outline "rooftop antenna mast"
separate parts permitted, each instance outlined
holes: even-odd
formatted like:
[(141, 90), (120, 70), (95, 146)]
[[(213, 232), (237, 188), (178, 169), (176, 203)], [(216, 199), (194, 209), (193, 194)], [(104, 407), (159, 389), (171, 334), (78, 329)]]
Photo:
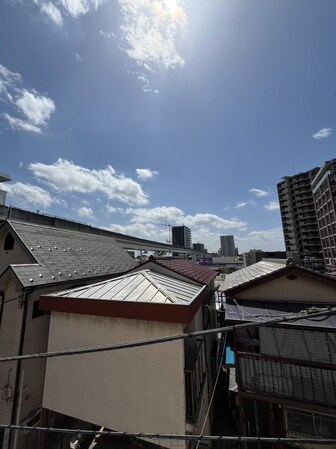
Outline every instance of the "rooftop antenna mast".
[(172, 244), (171, 235), (171, 231), (172, 225), (166, 222), (165, 222), (160, 225), (164, 226), (166, 229), (168, 226), (168, 238), (167, 242), (170, 246)]

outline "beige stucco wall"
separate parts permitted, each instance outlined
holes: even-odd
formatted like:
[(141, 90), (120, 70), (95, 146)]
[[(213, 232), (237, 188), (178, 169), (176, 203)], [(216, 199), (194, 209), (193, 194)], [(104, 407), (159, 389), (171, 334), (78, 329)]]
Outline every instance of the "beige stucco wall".
[(317, 303), (329, 303), (336, 302), (336, 288), (331, 286), (325, 282), (302, 276), (298, 276), (295, 280), (289, 280), (284, 276), (279, 278), (265, 282), (254, 287), (250, 286), (247, 290), (234, 295), (238, 299), (274, 300)]
[[(43, 407), (118, 431), (173, 433), (185, 434), (184, 342), (182, 339), (173, 342), (108, 352), (48, 359), (44, 392)], [(182, 325), (176, 324), (143, 321), (52, 312), (48, 350), (51, 351), (60, 349), (109, 344), (175, 334), (182, 332)], [(184, 447), (185, 443), (162, 440), (159, 444), (169, 447)]]

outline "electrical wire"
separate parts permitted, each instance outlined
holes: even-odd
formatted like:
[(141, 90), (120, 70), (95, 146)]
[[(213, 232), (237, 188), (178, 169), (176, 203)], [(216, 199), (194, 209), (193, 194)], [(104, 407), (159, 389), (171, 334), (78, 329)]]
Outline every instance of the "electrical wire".
[[(220, 373), (222, 369), (222, 363), (225, 352), (227, 337), (227, 332), (225, 335), (225, 339), (224, 343), (222, 347), (222, 350), (220, 354), (218, 365), (218, 367), (215, 380), (212, 390), (212, 392), (208, 407), (207, 406), (207, 411), (205, 416), (204, 419), (201, 431), (201, 436), (203, 436), (204, 429), (210, 412), (215, 393)], [(200, 448), (199, 447), (199, 445), (201, 441), (201, 437), (197, 442), (196, 449)]]
[(75, 429), (34, 426), (25, 426), (0, 424), (0, 429), (11, 429), (15, 431), (29, 431), (55, 433), (70, 434), (79, 434), (96, 436), (121, 437), (138, 438), (157, 439), (174, 440), (195, 441), (199, 440), (204, 441), (216, 441), (254, 443), (258, 442), (271, 443), (305, 444), (311, 444), (332, 445), (336, 444), (336, 438), (310, 438), (266, 437), (254, 437), (218, 435), (200, 435), (178, 434), (169, 434), (138, 432), (116, 432), (108, 430), (99, 430)]
[(0, 302), (0, 306), (4, 304), (6, 304), (15, 300), (17, 300), (21, 298), (21, 294), (13, 298), (5, 300), (1, 303)]
[(145, 346), (184, 339), (197, 336), (201, 336), (210, 334), (234, 331), (238, 329), (260, 327), (283, 322), (290, 322), (313, 316), (315, 317), (327, 314), (332, 314), (336, 313), (336, 307), (332, 308), (324, 308), (317, 311), (312, 311), (306, 310), (296, 313), (274, 318), (261, 322), (257, 321), (235, 325), (228, 326), (187, 333), (178, 334), (135, 341), (89, 347), (54, 351), (49, 352), (0, 357), (0, 363), (4, 362), (21, 360), (47, 358), (102, 352)]

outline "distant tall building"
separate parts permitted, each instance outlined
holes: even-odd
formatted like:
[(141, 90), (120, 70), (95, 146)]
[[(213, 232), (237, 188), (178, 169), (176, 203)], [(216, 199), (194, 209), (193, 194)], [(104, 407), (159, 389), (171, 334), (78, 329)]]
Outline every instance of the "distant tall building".
[(326, 162), (317, 173), (312, 181), (312, 191), (315, 207), (318, 226), (325, 265), (327, 270), (336, 270), (336, 212), (335, 208), (336, 192), (336, 159), (334, 159)]
[(311, 184), (314, 178), (319, 171), (319, 166), (306, 172), (303, 172), (293, 176), (285, 176), (277, 186), (281, 216), (287, 257), (291, 257), (296, 262), (302, 265), (318, 269), (323, 269), (324, 265), (322, 254), (322, 249)]
[(200, 243), (194, 243), (193, 242), (192, 247), (195, 251), (198, 251), (202, 253), (207, 252), (206, 247), (205, 249), (204, 244)]
[(173, 246), (177, 246), (191, 248), (191, 230), (187, 227), (183, 225), (181, 226), (172, 226), (172, 244)]
[(234, 235), (223, 235), (225, 236), (220, 236), (220, 252), (221, 256), (227, 257), (229, 256), (234, 257), (236, 254), (234, 239)]

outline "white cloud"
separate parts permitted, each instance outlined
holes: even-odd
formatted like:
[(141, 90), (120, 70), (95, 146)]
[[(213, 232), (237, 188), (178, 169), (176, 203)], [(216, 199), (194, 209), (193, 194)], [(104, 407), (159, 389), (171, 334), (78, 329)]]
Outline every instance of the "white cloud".
[(111, 32), (106, 32), (102, 30), (100, 30), (99, 33), (102, 36), (109, 38), (116, 38), (116, 37), (115, 33)]
[(130, 221), (132, 223), (155, 223), (159, 224), (168, 223), (174, 226), (184, 224), (192, 228), (214, 228), (223, 231), (229, 229), (245, 229), (247, 224), (244, 222), (234, 219), (228, 220), (213, 214), (206, 213), (193, 215), (187, 215), (180, 209), (173, 206), (169, 207), (165, 206), (153, 208), (130, 208), (126, 209), (125, 214), (133, 216)]
[(179, 52), (177, 47), (179, 38), (186, 29), (187, 23), (187, 16), (181, 0), (119, 0), (123, 18), (121, 28), (124, 38), (129, 46), (126, 50), (129, 57), (133, 59), (143, 67), (147, 66), (151, 69), (162, 66), (166, 68), (173, 68), (177, 66), (183, 66), (184, 61)]
[(54, 101), (48, 97), (40, 94), (34, 89), (28, 90), (20, 86), (23, 82), (21, 75), (17, 73), (11, 72), (5, 67), (0, 64), (0, 98), (7, 106), (15, 111), (15, 113), (20, 113), (22, 117), (16, 117), (6, 112), (1, 115), (9, 124), (13, 130), (18, 130), (43, 134), (43, 127), (47, 125), (51, 115), (56, 109)]
[(103, 0), (60, 0), (62, 5), (67, 13), (68, 13), (73, 17), (75, 18), (79, 16), (79, 15), (83, 15), (89, 12), (90, 8), (93, 7), (96, 9), (102, 4)]
[(8, 192), (8, 197), (15, 205), (20, 206), (26, 207), (28, 204), (34, 206), (40, 206), (48, 208), (53, 204), (58, 203), (59, 205), (59, 201), (51, 196), (49, 192), (37, 186), (29, 184), (25, 184), (18, 182), (10, 185), (6, 184), (3, 188)]
[(118, 174), (111, 166), (101, 170), (92, 170), (76, 165), (70, 161), (59, 159), (53, 164), (48, 165), (40, 163), (33, 163), (28, 166), (35, 176), (58, 191), (67, 192), (89, 193), (100, 192), (106, 195), (109, 199), (119, 201), (131, 205), (144, 205), (148, 204), (148, 196), (143, 191), (140, 185), (132, 179), (126, 177), (122, 174)]
[(213, 214), (205, 213), (200, 213), (193, 216), (187, 214), (183, 219), (185, 224), (190, 227), (213, 227), (221, 231), (225, 231), (229, 229), (239, 229), (241, 230), (246, 229), (247, 223), (236, 219), (232, 219), (228, 220)]
[(265, 205), (265, 209), (269, 211), (278, 210), (279, 208), (279, 202), (275, 201), (270, 201), (269, 203)]
[(149, 169), (136, 169), (136, 172), (139, 179), (144, 180), (148, 179), (154, 176), (160, 174), (156, 171), (152, 171)]
[(32, 0), (39, 8), (42, 13), (51, 21), (60, 27), (63, 25), (65, 16), (70, 16), (74, 18), (87, 14), (91, 9), (96, 9), (102, 4), (104, 0), (58, 0), (54, 1), (38, 0)]
[(79, 216), (85, 218), (94, 218), (94, 213), (92, 209), (93, 208), (83, 206), (79, 208), (76, 211)]
[(133, 216), (130, 222), (142, 223), (155, 222), (160, 224), (167, 221), (173, 223), (177, 220), (181, 220), (184, 216), (183, 211), (175, 207), (171, 207), (161, 206), (163, 207), (150, 208), (148, 209), (144, 208), (126, 209), (125, 213)]
[(316, 140), (320, 140), (329, 137), (333, 130), (331, 129), (333, 128), (323, 128), (319, 130), (319, 131), (312, 135), (312, 137)]
[(145, 226), (140, 223), (133, 223), (131, 224), (122, 225), (116, 224), (112, 224), (108, 227), (106, 229), (116, 232), (129, 235), (137, 236), (140, 238), (156, 241), (166, 242), (168, 239), (168, 234), (164, 227), (159, 228), (159, 227), (153, 224), (149, 223)]
[(284, 244), (283, 231), (281, 227), (266, 230), (254, 231), (247, 233), (244, 237), (235, 236), (235, 244), (239, 246), (239, 253), (248, 251), (254, 248), (259, 248), (265, 251), (274, 251), (278, 250), (283, 251), (284, 249)]
[(23, 89), (20, 94), (19, 98), (16, 100), (16, 104), (19, 110), (27, 117), (28, 123), (37, 126), (45, 125), (49, 119), (51, 114), (55, 111), (55, 103), (50, 98), (40, 95), (34, 90), (30, 91), (30, 92), (25, 89)]
[(41, 12), (45, 14), (48, 18), (58, 26), (62, 26), (63, 24), (63, 19), (61, 11), (53, 4), (53, 3), (50, 2), (46, 3), (41, 3), (40, 8)]
[(75, 56), (76, 62), (80, 63), (78, 62), (83, 62), (83, 59), (81, 55), (77, 53), (75, 53)]
[(255, 201), (251, 200), (247, 200), (249, 201), (245, 201), (237, 202), (235, 206), (233, 207), (236, 209), (242, 208), (248, 205), (256, 205)]
[(264, 197), (270, 195), (271, 192), (260, 189), (254, 188), (252, 188), (248, 191), (251, 193), (257, 196), (258, 197)]
[(213, 214), (203, 214), (187, 215), (181, 209), (171, 206), (162, 206), (153, 208), (129, 208), (123, 211), (125, 216), (129, 215), (130, 219), (128, 223), (123, 220), (124, 224), (114, 224), (109, 227), (113, 231), (141, 237), (156, 241), (166, 242), (170, 238), (168, 224), (172, 226), (184, 224), (190, 228), (192, 232), (192, 240), (204, 243), (210, 251), (217, 251), (219, 247), (219, 235), (228, 231), (237, 230), (241, 231), (246, 229), (247, 223), (234, 219), (228, 220)]
[(10, 126), (13, 130), (19, 130), (41, 134), (42, 130), (38, 127), (26, 121), (13, 117), (6, 113), (5, 113), (1, 115), (3, 116), (2, 117), (6, 119)]
[(14, 87), (22, 82), (22, 78), (20, 74), (18, 73), (9, 71), (6, 67), (0, 64), (0, 94), (1, 94), (8, 98), (9, 94), (11, 98), (10, 91), (10, 89)]

